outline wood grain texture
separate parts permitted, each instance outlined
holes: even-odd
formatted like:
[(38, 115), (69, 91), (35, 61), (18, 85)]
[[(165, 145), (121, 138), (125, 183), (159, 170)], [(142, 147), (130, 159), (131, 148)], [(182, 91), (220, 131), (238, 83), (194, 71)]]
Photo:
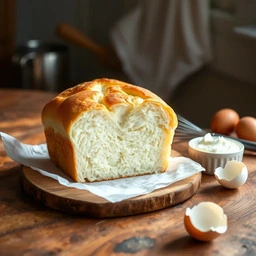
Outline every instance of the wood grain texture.
[[(45, 138), (41, 121), (41, 111), (44, 105), (57, 94), (53, 93), (45, 92), (38, 91), (28, 90), (20, 90), (0, 89), (0, 131), (7, 133), (12, 136), (20, 140), (24, 143), (33, 144), (39, 144), (45, 142)], [(18, 166), (18, 163), (12, 161), (6, 154), (2, 143), (0, 143), (0, 177), (9, 173), (16, 167)]]
[(36, 200), (51, 208), (72, 214), (101, 218), (127, 216), (137, 214), (145, 213), (162, 209), (173, 206), (186, 200), (195, 194), (199, 190), (201, 178), (201, 173), (198, 173), (192, 176), (168, 186), (168, 187), (156, 190), (151, 193), (141, 196), (115, 203), (112, 203), (85, 190), (81, 190), (73, 188), (69, 188), (61, 185), (55, 180), (44, 176), (28, 167), (24, 166), (22, 169), (23, 177), (22, 182), (25, 192)]
[[(125, 255), (162, 255), (196, 255), (219, 256), (228, 255), (237, 256), (245, 255), (250, 256), (255, 255), (256, 249), (255, 237), (256, 233), (256, 153), (245, 152), (244, 161), (248, 168), (249, 174), (247, 182), (238, 189), (232, 190), (224, 188), (217, 182), (213, 176), (203, 175), (199, 191), (191, 198), (175, 206), (153, 212), (125, 217), (109, 218), (100, 219), (92, 217), (77, 216), (50, 209), (27, 195), (21, 185), (22, 172), (19, 165), (6, 159), (0, 164), (0, 170), (7, 169), (6, 160), (13, 167), (12, 172), (7, 171), (5, 175), (0, 177), (0, 255), (90, 255), (94, 256), (105, 255), (112, 255), (116, 256)], [(33, 100), (34, 105), (31, 105), (31, 100), (25, 101), (21, 100), (25, 92), (16, 92), (4, 98), (5, 106), (2, 105), (3, 93), (0, 89), (1, 100), (0, 105), (0, 114), (9, 113), (5, 117), (0, 119), (0, 127), (13, 136), (17, 136), (23, 142), (32, 143), (38, 143), (37, 135), (42, 137), (42, 128), (38, 126), (38, 133), (29, 133), (34, 128), (24, 121), (28, 115), (32, 120), (39, 120), (40, 113), (39, 109), (49, 95), (39, 93)], [(203, 201), (212, 201), (223, 207), (228, 219), (228, 231), (210, 243), (199, 242), (191, 238), (187, 233), (183, 224), (183, 219), (186, 208)], [(172, 145), (174, 149), (187, 157), (187, 142)], [(3, 159), (5, 153), (1, 148), (0, 157)], [(20, 109), (25, 109), (16, 113), (10, 109)], [(26, 92), (26, 96), (31, 95)]]

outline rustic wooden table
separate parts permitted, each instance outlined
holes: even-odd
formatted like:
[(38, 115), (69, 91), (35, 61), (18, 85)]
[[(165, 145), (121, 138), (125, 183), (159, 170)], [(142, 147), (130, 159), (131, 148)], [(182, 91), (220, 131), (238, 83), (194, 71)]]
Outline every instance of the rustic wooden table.
[[(144, 255), (256, 255), (256, 153), (245, 152), (244, 160), (249, 170), (249, 177), (247, 183), (239, 189), (231, 190), (221, 187), (212, 176), (203, 175), (201, 186), (197, 194), (185, 202), (167, 209), (149, 213), (126, 217), (97, 219), (66, 214), (45, 207), (25, 194), (22, 188), (20, 180), (21, 174), (21, 167), (6, 156), (2, 143), (0, 143), (0, 255)], [(42, 108), (46, 102), (55, 95), (51, 93), (15, 90), (0, 90), (0, 131), (10, 134), (25, 143), (37, 144), (45, 141), (40, 116)], [(228, 232), (211, 242), (200, 242), (193, 239), (187, 234), (183, 224), (183, 218), (186, 207), (190, 207), (202, 201), (212, 201), (222, 206), (228, 218)], [(174, 144), (173, 148), (185, 156), (187, 155), (187, 143)]]

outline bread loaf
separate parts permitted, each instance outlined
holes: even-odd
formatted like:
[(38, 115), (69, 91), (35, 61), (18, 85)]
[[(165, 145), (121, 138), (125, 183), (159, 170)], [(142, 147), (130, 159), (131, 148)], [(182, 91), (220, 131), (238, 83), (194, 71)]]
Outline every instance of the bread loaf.
[(168, 165), (168, 161), (171, 151), (171, 146), (175, 130), (177, 126), (177, 118), (174, 110), (156, 95), (146, 89), (116, 80), (103, 78), (83, 83), (62, 92), (46, 104), (42, 112), (42, 121), (44, 128), (48, 150), (51, 160), (65, 172), (76, 181), (81, 182), (107, 180), (140, 175), (164, 172)]

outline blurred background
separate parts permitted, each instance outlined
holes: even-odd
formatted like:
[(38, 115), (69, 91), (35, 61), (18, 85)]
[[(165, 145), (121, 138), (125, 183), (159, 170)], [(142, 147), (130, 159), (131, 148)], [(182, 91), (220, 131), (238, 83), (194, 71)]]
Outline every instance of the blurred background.
[[(160, 96), (179, 113), (198, 125), (205, 128), (209, 127), (210, 120), (213, 114), (221, 108), (234, 108), (241, 116), (250, 115), (256, 117), (256, 0), (164, 0), (160, 1), (148, 0), (53, 0), (0, 0), (0, 88), (11, 88), (37, 89), (57, 92), (82, 82), (102, 77), (115, 78), (134, 83), (154, 91)], [(76, 33), (72, 32), (73, 41), (64, 37), (66, 27), (60, 27), (61, 24), (67, 24), (74, 28)], [(112, 60), (116, 60), (121, 66), (112, 66)], [(52, 79), (43, 80), (46, 75)], [(34, 79), (40, 82), (35, 86)], [(45, 58), (38, 58), (43, 54)]]

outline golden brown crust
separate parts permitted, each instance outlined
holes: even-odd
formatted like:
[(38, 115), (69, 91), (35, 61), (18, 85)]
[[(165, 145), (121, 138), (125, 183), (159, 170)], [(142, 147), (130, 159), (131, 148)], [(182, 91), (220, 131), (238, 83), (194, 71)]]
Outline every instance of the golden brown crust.
[(45, 134), (47, 138), (47, 144), (49, 153), (52, 161), (59, 167), (63, 170), (71, 177), (75, 180), (78, 181), (78, 177), (76, 171), (76, 164), (75, 157), (74, 148), (71, 142), (68, 138), (64, 137), (58, 133), (55, 133), (54, 129), (50, 127), (45, 129)]
[[(123, 103), (128, 104), (127, 97), (128, 95), (137, 96), (145, 100), (151, 101), (155, 101), (156, 104), (160, 103), (167, 111), (171, 111), (170, 109), (162, 99), (148, 90), (141, 87), (135, 86), (131, 84), (112, 79), (101, 78), (103, 79), (98, 79), (88, 82), (82, 83), (76, 86), (66, 90), (61, 93), (45, 106), (42, 113), (42, 118), (44, 125), (48, 125), (44, 121), (50, 118), (55, 120), (55, 121), (63, 124), (65, 130), (68, 131), (72, 124), (82, 112), (87, 111), (91, 109), (100, 109), (105, 107), (109, 109), (113, 107), (117, 104)], [(95, 102), (94, 98), (98, 92), (93, 89), (97, 84), (101, 85), (104, 90), (103, 93), (103, 99), (99, 102)], [(172, 119), (174, 123), (176, 121)]]

